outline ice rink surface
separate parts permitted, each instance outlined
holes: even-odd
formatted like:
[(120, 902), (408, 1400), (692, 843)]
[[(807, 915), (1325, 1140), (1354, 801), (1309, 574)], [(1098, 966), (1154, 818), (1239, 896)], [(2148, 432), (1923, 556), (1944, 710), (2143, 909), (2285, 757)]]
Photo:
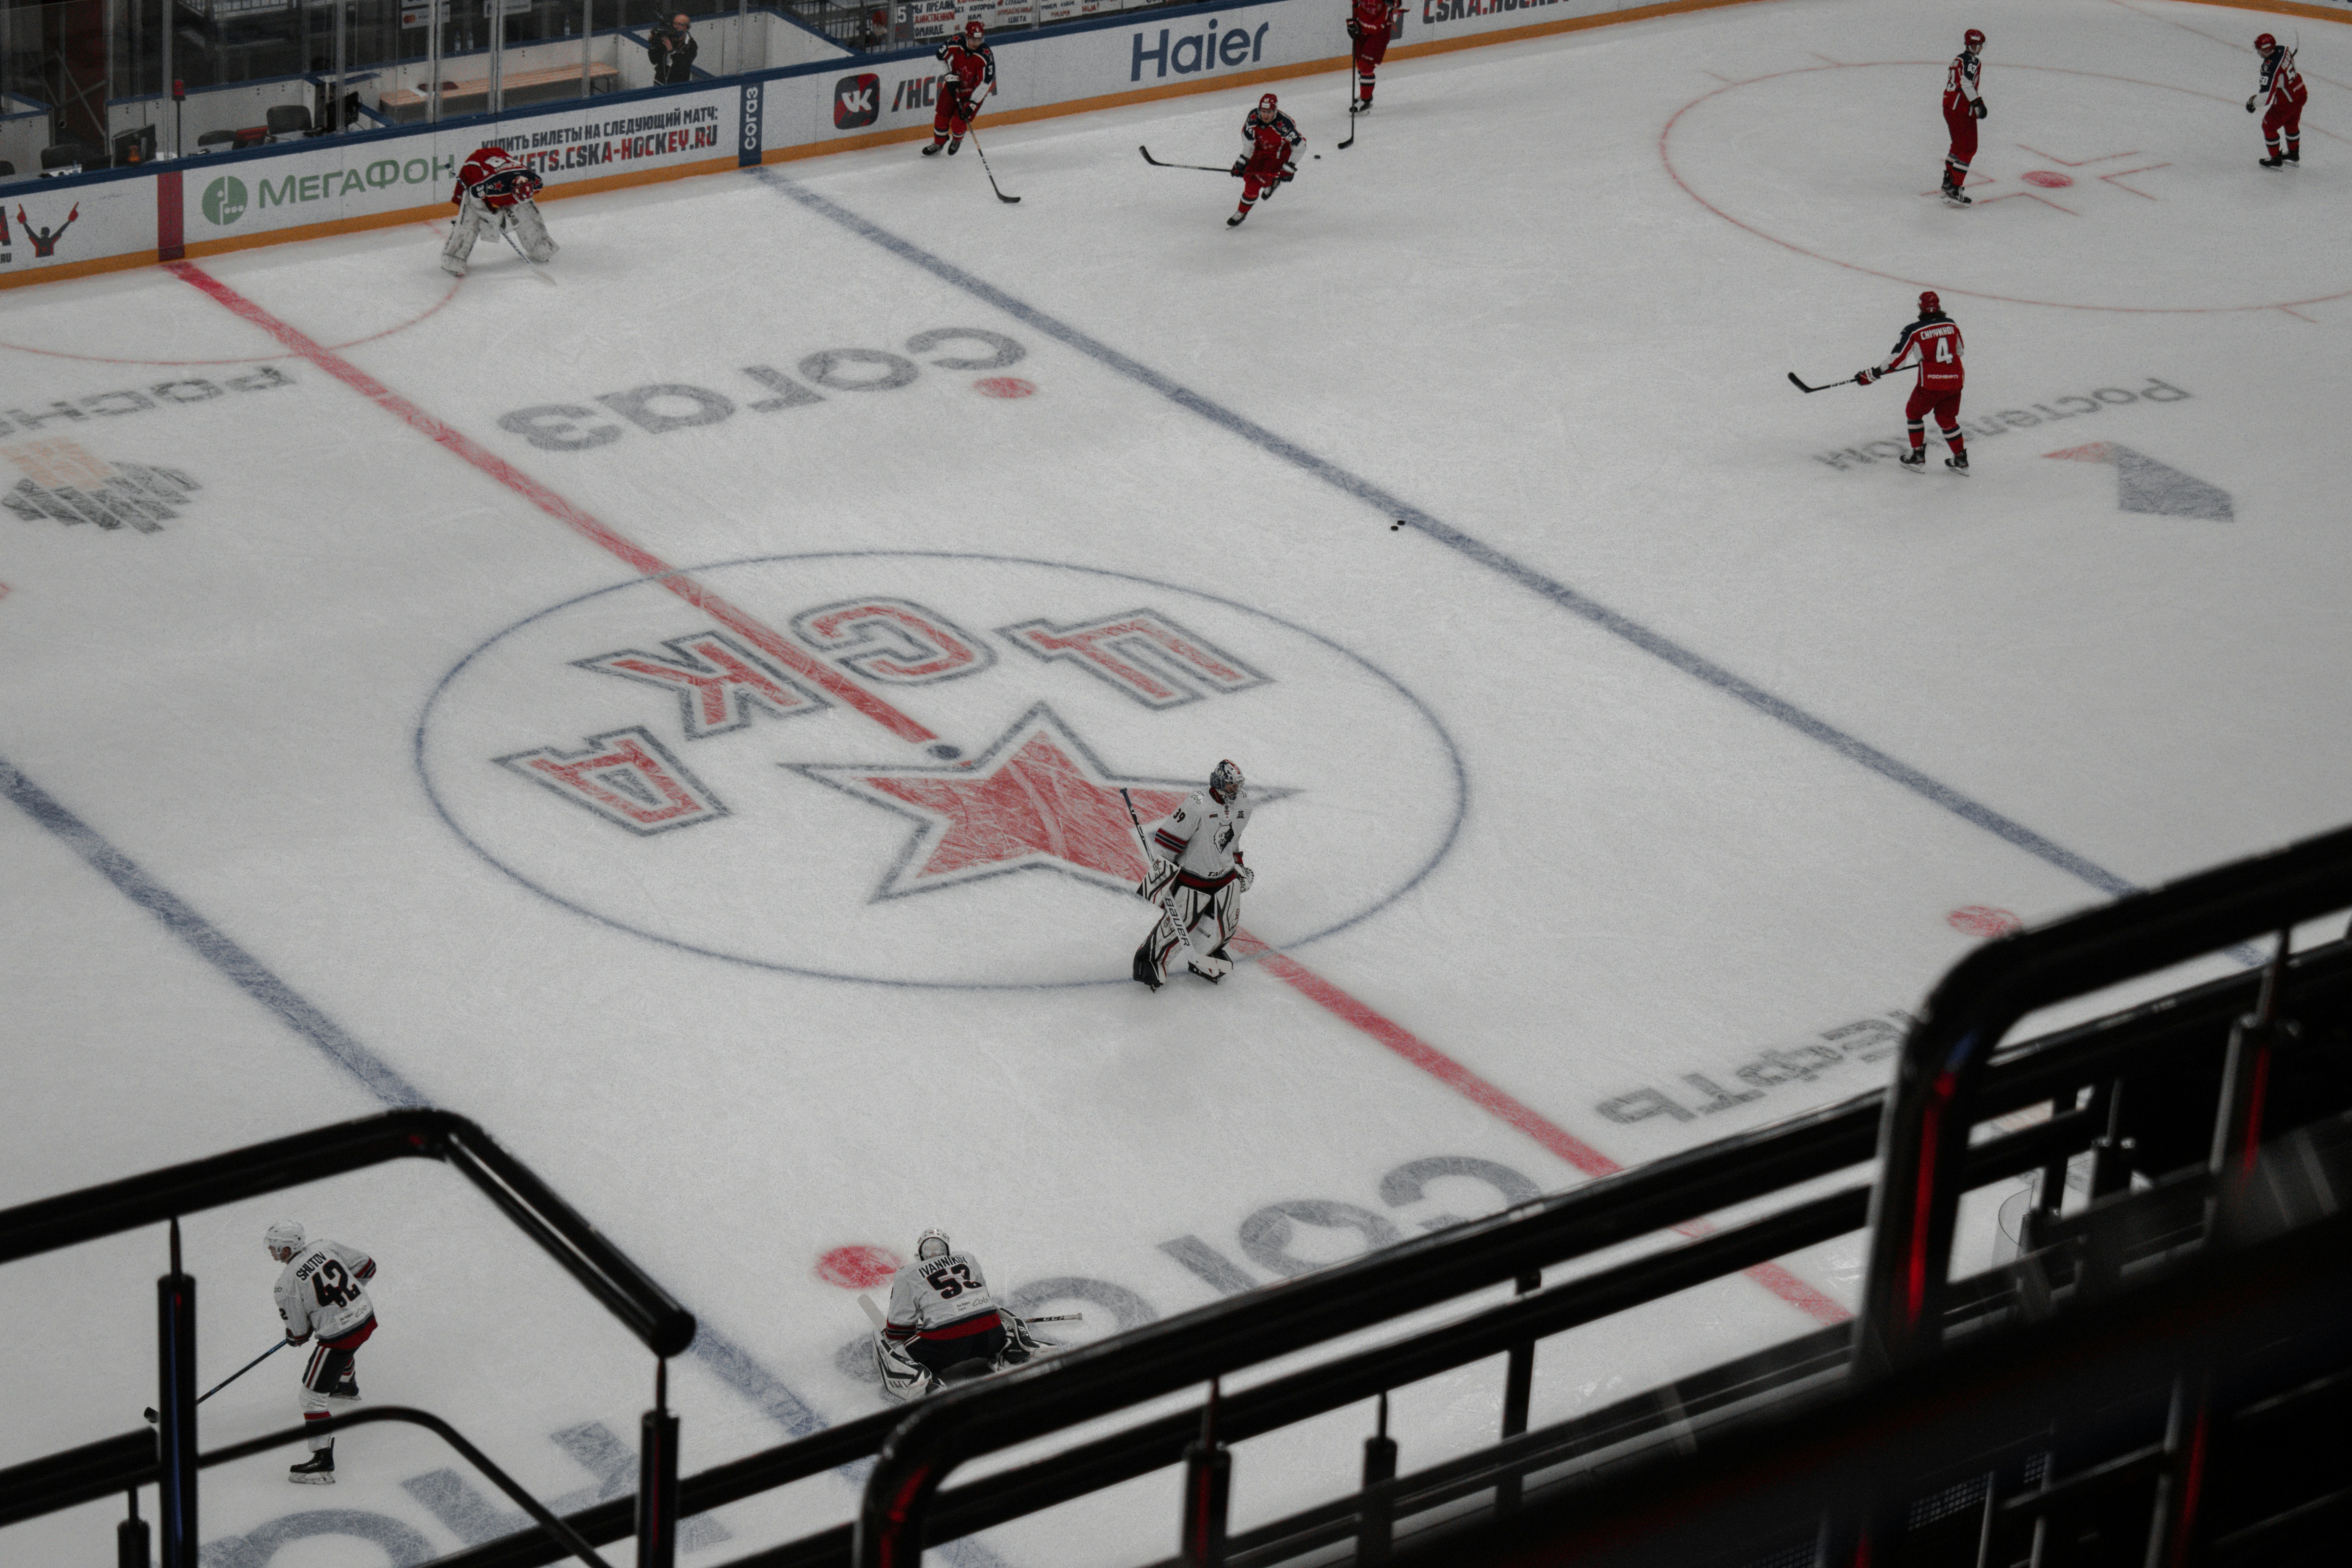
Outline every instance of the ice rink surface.
[[(1090, 1336), (1874, 1086), (1906, 1007), (1979, 937), (2341, 823), (2352, 748), (2347, 527), (2332, 473), (2352, 311), (2352, 36), (2326, 24), (2154, 0), (1783, 0), (1391, 64), (1350, 151), (1339, 75), (1277, 85), (1309, 140), (1297, 181), (1230, 232), (1235, 182), (1137, 158), (1224, 164), (1255, 89), (982, 132), (996, 174), (902, 146), (549, 205), (551, 284), (489, 240), (455, 288), (418, 226), (0, 295), (1, 409), (81, 411), (0, 434), (5, 484), (65, 485), (139, 463), (199, 485), (153, 531), (0, 520), (0, 999), (2, 1204), (417, 1100), (478, 1118), (680, 1296), (705, 1328), (673, 1379), (690, 1470), (877, 1407), (840, 1253), (945, 1226), (1028, 1310), (1086, 1310)], [(374, 1253), (382, 1330), (359, 1360), (368, 1396), (435, 1409), (567, 1507), (630, 1489), (649, 1357), (450, 1173), (385, 1168), (188, 1221), (207, 1384), (276, 1337), (261, 1228), (282, 1213)], [(152, 1295), (163, 1238), (141, 1233), (0, 1270), (0, 1364), (5, 1464), (127, 1429), (153, 1395)], [(207, 1475), (208, 1564), (309, 1568), (414, 1561), (510, 1526), (428, 1438), (376, 1427), (345, 1440), (336, 1490), (292, 1492), (273, 1457)], [(1227, 755), (1259, 786), (1246, 963), (1220, 986), (1125, 978), (1147, 920), (1119, 786), (1160, 809)], [(1856, 1284), (1851, 1245), (1548, 1342), (1537, 1364), (1539, 1423), (1834, 1318)], [(1967, 333), (1969, 476), (1893, 463), (1909, 377), (1799, 395), (1883, 357), (1930, 287)], [(1162, 1476), (941, 1554), (1025, 1567), (1154, 1558), (1175, 1548), (1173, 1481)], [(1237, 1525), (1350, 1486), (1364, 1413), (1241, 1447)], [(2252, 36), (2300, 29), (2311, 93), (2301, 168), (2259, 170)], [(1414, 1469), (1492, 1434), (1498, 1365), (1408, 1390), (1395, 1425)], [(846, 1517), (855, 1488), (821, 1477), (706, 1523), (688, 1560), (714, 1563)], [(1989, 34), (1972, 210), (1938, 203), (1941, 75), (1967, 24)], [(294, 1373), (275, 1360), (204, 1409), (207, 1447), (291, 1423)], [(112, 1504), (0, 1534), (0, 1562), (54, 1563), (102, 1552)]]

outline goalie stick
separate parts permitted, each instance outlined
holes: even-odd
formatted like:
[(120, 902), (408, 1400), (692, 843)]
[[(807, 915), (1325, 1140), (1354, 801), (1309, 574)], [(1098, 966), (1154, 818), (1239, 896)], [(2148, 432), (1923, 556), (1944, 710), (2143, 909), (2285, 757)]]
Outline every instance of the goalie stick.
[[(1085, 1321), (1083, 1312), (1023, 1317), (1013, 1314), (1023, 1325), (1041, 1323), (1078, 1322)], [(856, 1299), (874, 1327), (878, 1330), (887, 1327), (887, 1317), (881, 1309), (875, 1303), (870, 1295), (861, 1293)]]
[[(1160, 910), (1165, 922), (1175, 929), (1180, 942), (1189, 954), (1187, 962), (1213, 982), (1232, 971), (1231, 961), (1218, 959), (1202, 952), (1193, 942), (1189, 930), (1177, 921), (1172, 891), (1168, 900), (1154, 906)], [(1152, 857), (1133, 803), (1126, 787), (1121, 786), (1120, 793), (1128, 809), (1143, 854), (1148, 883)]]
[(501, 218), (499, 229), (501, 236), (520, 258), (523, 259), (532, 273), (540, 281), (553, 286), (557, 280), (539, 267), (520, 246), (514, 238), (511, 230)]

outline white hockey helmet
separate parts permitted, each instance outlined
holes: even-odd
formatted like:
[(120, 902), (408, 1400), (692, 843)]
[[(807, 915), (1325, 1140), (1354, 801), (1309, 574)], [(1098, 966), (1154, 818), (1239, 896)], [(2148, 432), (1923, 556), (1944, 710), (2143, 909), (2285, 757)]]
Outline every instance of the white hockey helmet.
[(922, 1232), (917, 1243), (916, 1255), (919, 1261), (949, 1256), (953, 1251), (949, 1237), (944, 1230), (933, 1226)]
[(1218, 799), (1224, 802), (1231, 802), (1239, 796), (1244, 786), (1244, 774), (1236, 763), (1227, 759), (1222, 761), (1213, 769), (1208, 781), (1208, 787)]
[(273, 1223), (265, 1233), (265, 1247), (273, 1257), (301, 1247), (307, 1238), (304, 1227), (299, 1223), (289, 1220)]

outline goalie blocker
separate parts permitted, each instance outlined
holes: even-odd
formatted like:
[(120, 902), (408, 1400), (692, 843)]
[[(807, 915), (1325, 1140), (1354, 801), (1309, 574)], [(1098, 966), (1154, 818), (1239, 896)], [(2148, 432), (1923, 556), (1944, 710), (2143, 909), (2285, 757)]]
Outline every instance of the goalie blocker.
[(533, 264), (550, 261), (559, 248), (549, 234), (533, 199), (543, 181), (500, 147), (491, 143), (476, 150), (461, 167), (451, 199), (460, 210), (445, 244), (440, 266), (453, 275), (464, 277), (475, 244), (484, 228), (494, 226), (502, 235), (511, 231), (518, 238), (518, 247)]

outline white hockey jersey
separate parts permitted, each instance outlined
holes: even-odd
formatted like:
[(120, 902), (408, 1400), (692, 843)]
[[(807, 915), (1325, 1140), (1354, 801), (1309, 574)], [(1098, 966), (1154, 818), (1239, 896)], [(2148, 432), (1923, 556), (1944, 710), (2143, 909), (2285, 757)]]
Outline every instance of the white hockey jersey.
[(967, 1253), (954, 1252), (943, 1257), (919, 1260), (900, 1269), (894, 1279), (887, 1318), (888, 1336), (900, 1340), (919, 1333), (934, 1337), (955, 1337), (957, 1332), (979, 1332), (998, 1322), (998, 1309), (977, 1259)]
[(274, 1291), (288, 1338), (299, 1342), (314, 1333), (330, 1342), (357, 1330), (373, 1317), (373, 1308), (364, 1286), (375, 1275), (376, 1266), (369, 1256), (330, 1239), (309, 1243), (283, 1269)]
[(1240, 839), (1251, 814), (1248, 790), (1243, 789), (1233, 800), (1220, 803), (1207, 788), (1194, 790), (1170, 816), (1156, 826), (1150, 837), (1155, 853), (1177, 864), (1182, 884), (1197, 888), (1217, 888), (1233, 879), (1242, 856)]

